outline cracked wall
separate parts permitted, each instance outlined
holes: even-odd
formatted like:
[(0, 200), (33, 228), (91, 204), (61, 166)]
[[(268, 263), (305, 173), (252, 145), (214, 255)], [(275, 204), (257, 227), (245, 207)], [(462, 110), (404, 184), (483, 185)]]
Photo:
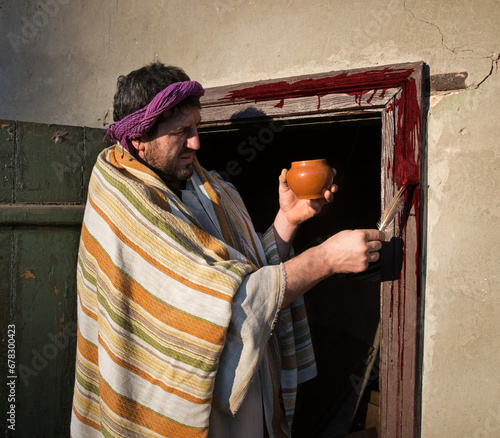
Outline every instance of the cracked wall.
[(500, 437), (500, 404), (498, 397), (500, 350), (496, 347), (500, 336), (500, 275), (498, 267), (500, 256), (500, 199), (497, 188), (500, 184), (499, 110), (500, 90), (498, 67), (500, 48), (500, 3), (495, 0), (430, 0), (352, 0), (348, 2), (329, 0), (273, 0), (223, 0), (204, 2), (189, 0), (163, 0), (110, 2), (73, 0), (20, 0), (0, 5), (0, 119), (103, 127), (111, 121), (111, 103), (117, 76), (156, 59), (182, 66), (188, 73), (208, 87), (248, 81), (353, 68), (423, 60), (428, 64), (431, 75), (466, 71), (465, 89), (433, 91), (428, 104), (428, 189), (423, 376), (422, 401), (422, 437)]

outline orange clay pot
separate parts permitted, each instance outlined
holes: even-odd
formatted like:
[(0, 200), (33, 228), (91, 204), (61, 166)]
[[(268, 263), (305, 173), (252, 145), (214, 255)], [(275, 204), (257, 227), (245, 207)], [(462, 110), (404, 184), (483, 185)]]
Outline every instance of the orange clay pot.
[(326, 189), (332, 185), (334, 176), (332, 169), (327, 163), (326, 159), (311, 160), (292, 162), (291, 167), (287, 174), (287, 181), (290, 188), (294, 192), (298, 199), (315, 199), (322, 198)]

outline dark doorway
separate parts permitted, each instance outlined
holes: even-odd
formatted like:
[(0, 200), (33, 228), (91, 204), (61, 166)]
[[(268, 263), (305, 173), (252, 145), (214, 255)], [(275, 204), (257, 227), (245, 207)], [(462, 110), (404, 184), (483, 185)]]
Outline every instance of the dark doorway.
[[(267, 118), (200, 132), (201, 148), (197, 155), (204, 168), (216, 170), (237, 187), (243, 198), (258, 231), (263, 232), (270, 226), (278, 209), (278, 176), (283, 168), (290, 168), (291, 161), (324, 158), (338, 171), (334, 182), (340, 187), (333, 203), (324, 207), (320, 214), (302, 226), (294, 242), (294, 251), (299, 253), (344, 229), (375, 228), (380, 215), (381, 191), (381, 118), (375, 115), (365, 117), (347, 118), (327, 118), (280, 122)], [(306, 303), (318, 367), (318, 377), (299, 386), (296, 415), (294, 423), (294, 437), (339, 437), (368, 426), (360, 400), (362, 390), (378, 392), (378, 367), (374, 369), (369, 380), (363, 386), (368, 357), (375, 353), (372, 347), (380, 318), (380, 286), (376, 265), (361, 276), (335, 276), (319, 284), (305, 295)], [(353, 418), (356, 410), (359, 417)]]

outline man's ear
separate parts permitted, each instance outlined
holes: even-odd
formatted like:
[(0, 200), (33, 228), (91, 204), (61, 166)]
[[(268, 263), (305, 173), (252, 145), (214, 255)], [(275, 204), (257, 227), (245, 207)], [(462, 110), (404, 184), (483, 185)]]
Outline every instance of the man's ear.
[(132, 144), (137, 151), (139, 152), (144, 151), (145, 147), (143, 142), (142, 139), (134, 139), (130, 141), (132, 142)]

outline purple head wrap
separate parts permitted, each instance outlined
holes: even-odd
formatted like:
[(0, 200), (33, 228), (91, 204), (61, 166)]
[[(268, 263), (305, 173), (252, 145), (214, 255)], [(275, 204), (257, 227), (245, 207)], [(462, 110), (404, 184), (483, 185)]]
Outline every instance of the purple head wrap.
[(172, 108), (190, 95), (203, 96), (204, 90), (200, 83), (193, 81), (185, 81), (183, 82), (177, 82), (170, 85), (156, 95), (149, 104), (137, 111), (128, 115), (121, 120), (110, 125), (103, 140), (118, 141), (123, 148), (127, 150), (132, 154), (134, 149), (131, 140), (139, 138), (151, 129), (161, 113)]

